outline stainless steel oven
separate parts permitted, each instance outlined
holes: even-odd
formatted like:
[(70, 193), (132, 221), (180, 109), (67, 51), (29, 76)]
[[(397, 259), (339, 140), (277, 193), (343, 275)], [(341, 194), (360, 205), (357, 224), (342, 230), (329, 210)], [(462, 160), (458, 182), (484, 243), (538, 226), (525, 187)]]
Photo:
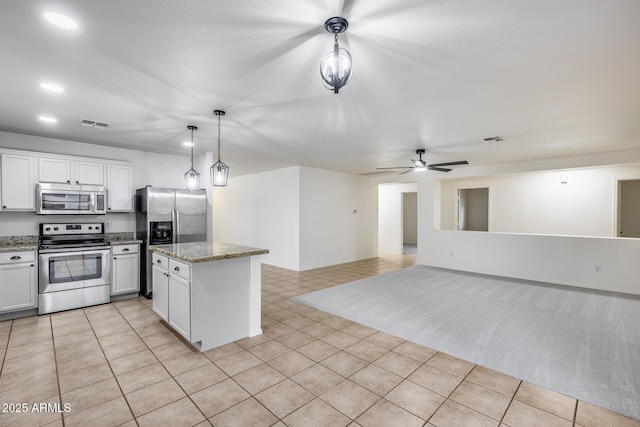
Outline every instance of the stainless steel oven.
[(105, 238), (102, 223), (64, 224), (40, 224), (39, 267), (38, 279), (39, 287), (39, 314), (42, 314), (110, 302), (111, 269), (110, 258), (110, 247)]

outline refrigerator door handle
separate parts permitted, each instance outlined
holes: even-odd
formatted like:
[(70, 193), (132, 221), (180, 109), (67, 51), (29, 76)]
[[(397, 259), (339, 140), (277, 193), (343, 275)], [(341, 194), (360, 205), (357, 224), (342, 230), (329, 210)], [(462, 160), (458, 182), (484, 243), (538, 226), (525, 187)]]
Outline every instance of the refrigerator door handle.
[(180, 217), (179, 210), (175, 209), (172, 211), (173, 229), (173, 242), (176, 243), (180, 243)]

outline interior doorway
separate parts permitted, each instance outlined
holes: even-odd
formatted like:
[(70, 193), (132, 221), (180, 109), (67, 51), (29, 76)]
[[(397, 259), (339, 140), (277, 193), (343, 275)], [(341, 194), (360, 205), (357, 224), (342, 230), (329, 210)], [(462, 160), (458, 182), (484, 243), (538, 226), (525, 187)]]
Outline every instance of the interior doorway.
[(417, 254), (417, 192), (402, 192), (402, 227), (403, 249), (403, 254)]
[(619, 237), (640, 238), (640, 180), (622, 180), (618, 182), (618, 224), (617, 229)]

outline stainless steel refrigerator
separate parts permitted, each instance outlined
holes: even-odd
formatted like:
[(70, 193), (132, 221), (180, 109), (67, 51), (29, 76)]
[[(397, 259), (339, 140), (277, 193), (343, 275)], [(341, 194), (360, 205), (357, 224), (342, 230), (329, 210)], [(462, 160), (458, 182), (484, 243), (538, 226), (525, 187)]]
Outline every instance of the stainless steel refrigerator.
[(137, 238), (143, 240), (144, 252), (142, 250), (140, 272), (140, 294), (148, 298), (152, 298), (151, 267), (151, 254), (149, 250), (149, 245), (191, 242), (206, 240), (206, 222), (207, 202), (205, 190), (188, 190), (147, 186), (147, 187), (136, 190), (136, 230)]

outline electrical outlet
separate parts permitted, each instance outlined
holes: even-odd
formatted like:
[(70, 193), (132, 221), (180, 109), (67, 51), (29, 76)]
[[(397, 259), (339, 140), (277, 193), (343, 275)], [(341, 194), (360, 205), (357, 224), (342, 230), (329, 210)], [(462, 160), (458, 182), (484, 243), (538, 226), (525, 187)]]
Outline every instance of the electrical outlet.
[(602, 272), (601, 267), (602, 266), (596, 265), (595, 264), (595, 269), (594, 267), (595, 273), (600, 273)]

